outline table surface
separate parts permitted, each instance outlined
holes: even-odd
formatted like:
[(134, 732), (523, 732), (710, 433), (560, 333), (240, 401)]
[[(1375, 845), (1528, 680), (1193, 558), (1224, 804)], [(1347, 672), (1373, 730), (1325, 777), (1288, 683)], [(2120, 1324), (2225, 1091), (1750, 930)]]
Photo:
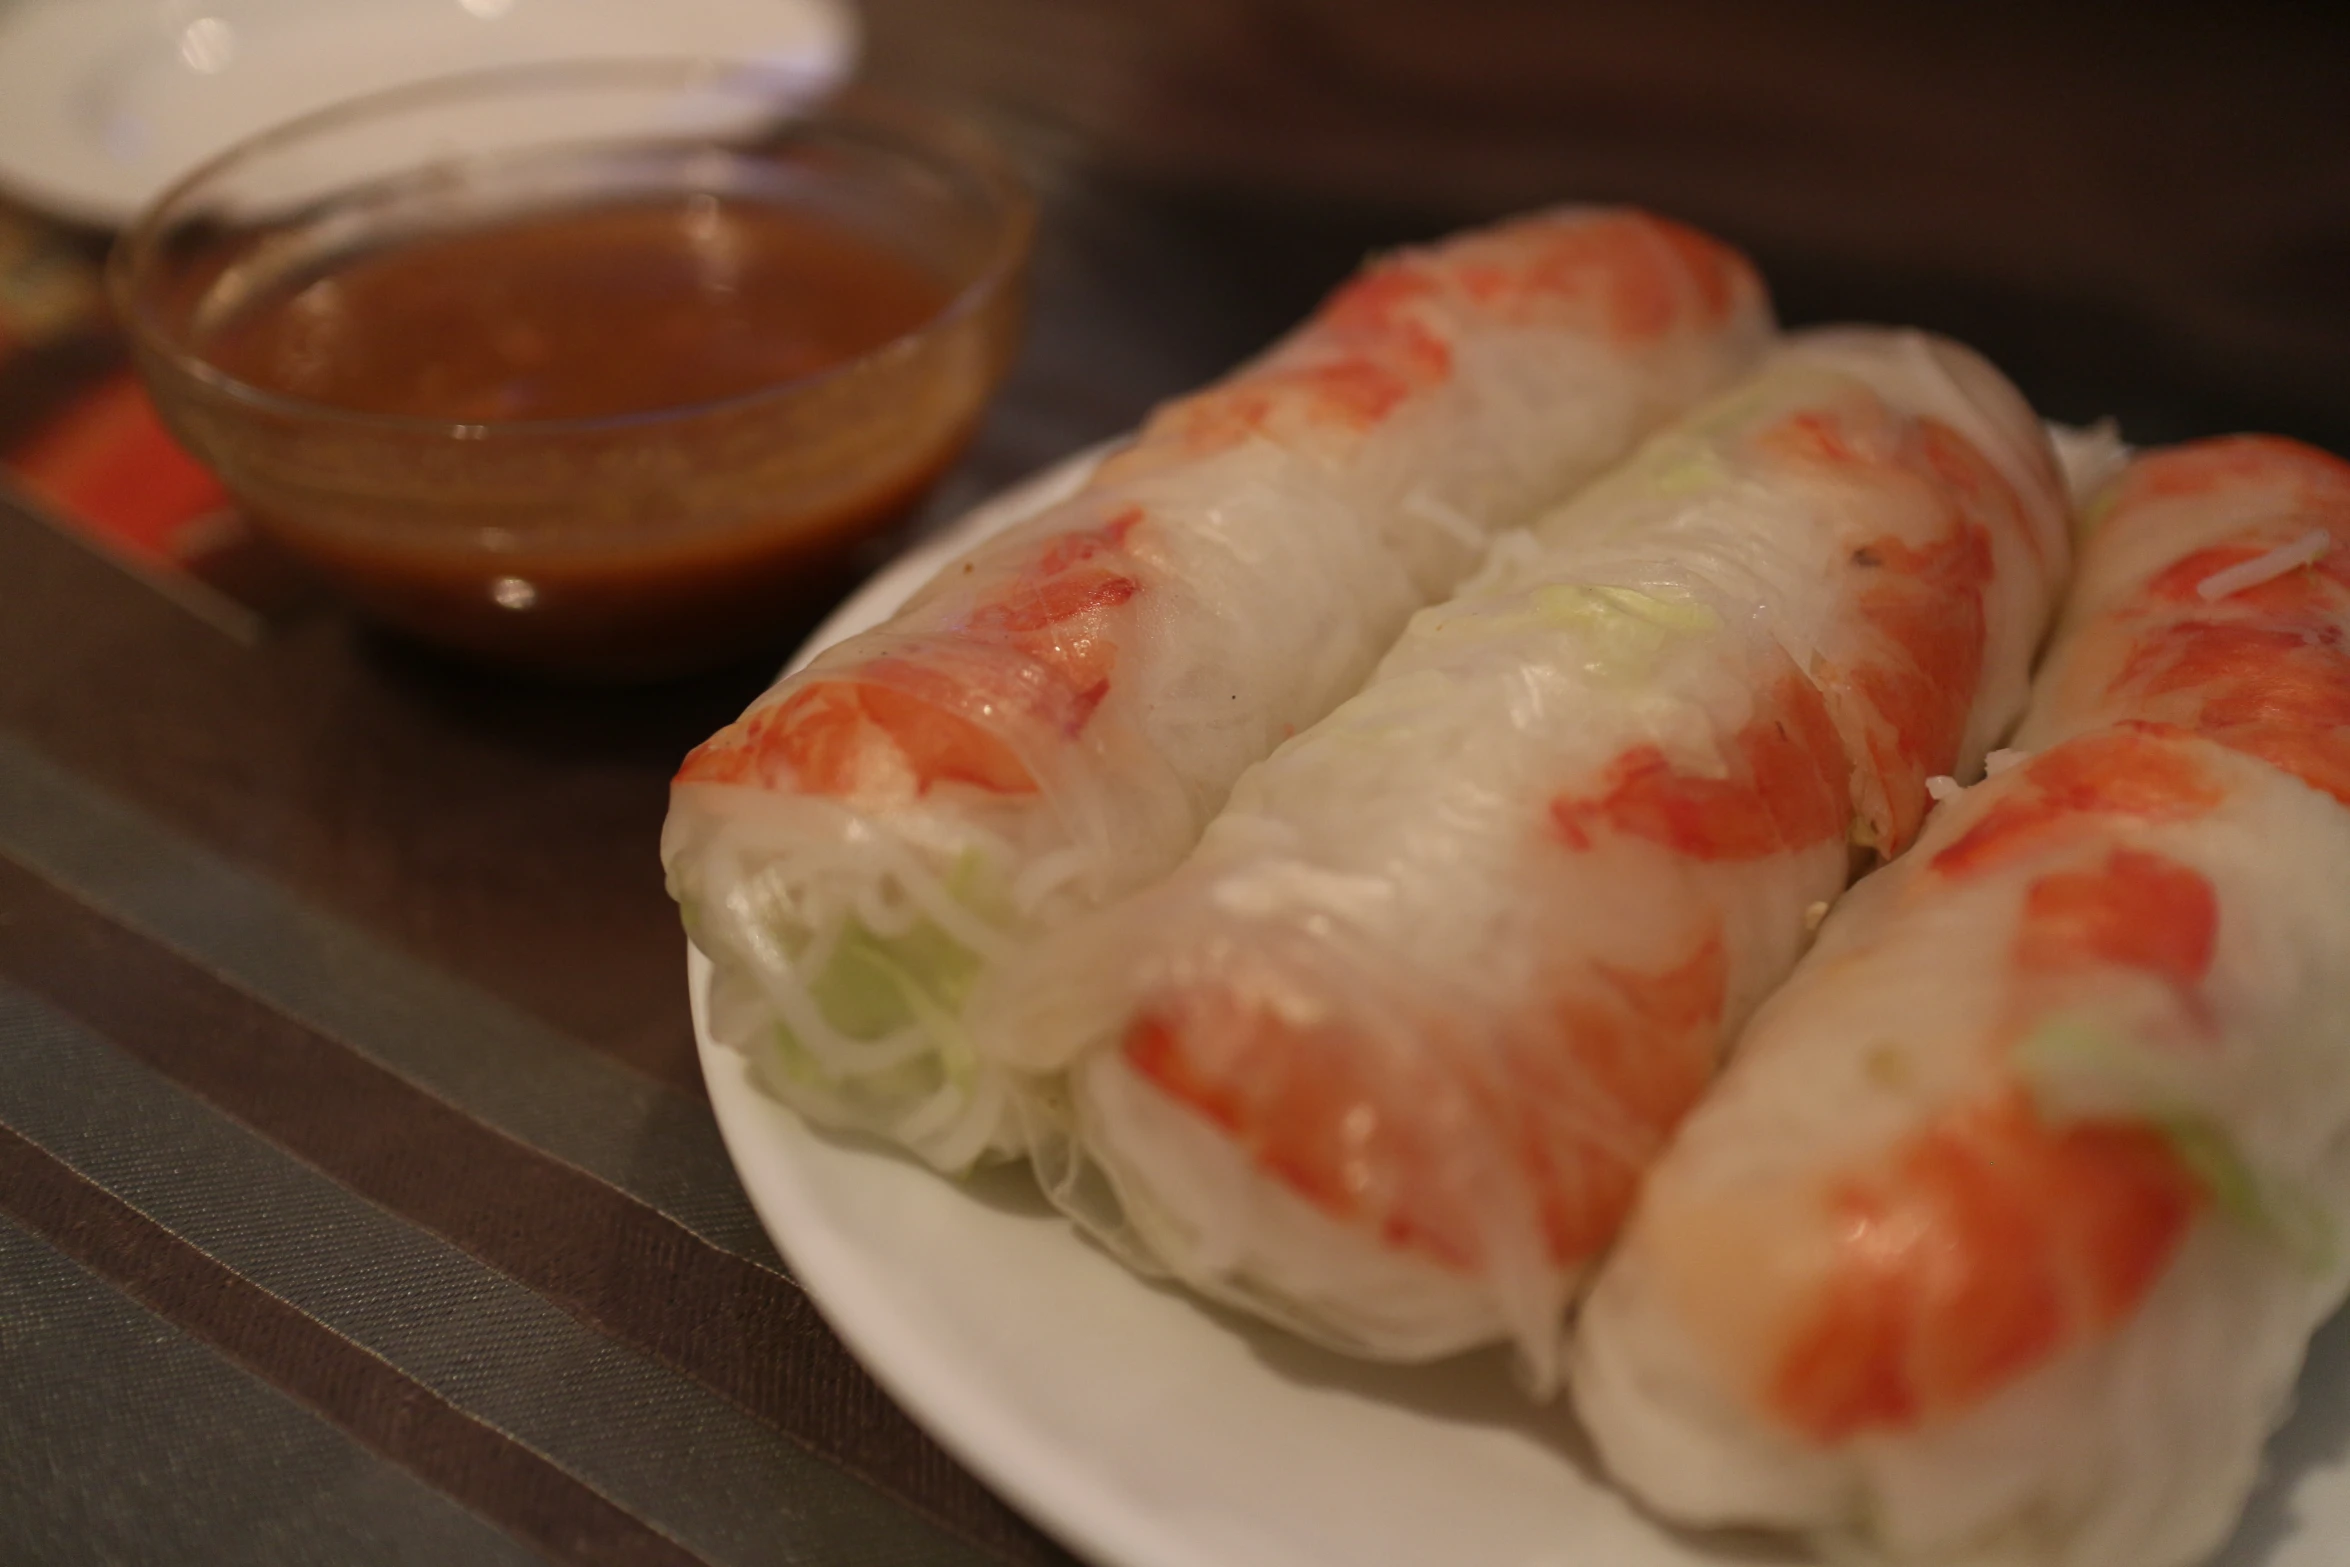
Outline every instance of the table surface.
[[(486, 675), (384, 639), (317, 601), (254, 620), (164, 592), (22, 496), (0, 499), (0, 1559), (51, 1562), (1048, 1563), (1067, 1557), (936, 1449), (843, 1353), (756, 1224), (719, 1144), (694, 1062), (679, 931), (654, 858), (669, 776), (683, 752), (748, 701), (823, 606), (780, 611), (771, 654), (704, 678), (634, 693), (548, 687)], [(1788, 319), (1893, 318), (1947, 329), (1993, 354), (2053, 417), (2116, 415), (2134, 440), (2266, 426), (2350, 451), (2350, 30), (2295, 7), (2142, 5), (2126, 27), (2088, 6), (1979, 4), (1894, 20), (1863, 6), (1744, 7), (1693, 0), (1615, 11), (1513, 0), (869, 0), (870, 73), (984, 117), (1018, 150), (1045, 200), (1029, 347), (977, 443), (917, 526), (931, 526), (1018, 474), (1130, 424), (1156, 399), (1211, 376), (1291, 321), (1369, 249), (1545, 199), (1637, 199), (1716, 229), (1762, 261)], [(0, 452), (123, 369), (102, 321), (10, 332), (9, 248), (84, 270), (105, 241), (0, 207)]]

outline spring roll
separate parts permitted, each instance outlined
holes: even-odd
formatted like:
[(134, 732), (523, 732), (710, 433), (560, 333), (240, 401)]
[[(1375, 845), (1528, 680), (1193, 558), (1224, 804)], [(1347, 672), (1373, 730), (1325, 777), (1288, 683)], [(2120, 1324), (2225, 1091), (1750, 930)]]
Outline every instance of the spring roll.
[(1574, 1353), (1574, 1399), (1612, 1474), (1673, 1519), (1795, 1528), (1860, 1559), (2050, 1567), (2182, 1567), (2215, 1549), (2241, 1513), (2313, 1330), (2350, 1288), (2350, 809), (2350, 560), (2350, 465), (2283, 441), (2238, 437), (2140, 459), (2087, 515), (2079, 588), (2019, 739), (2031, 754), (1938, 808), (1917, 848), (1840, 905), (1794, 978), (1758, 1015), (1729, 1071), (1651, 1173), (1633, 1220), (1583, 1308)]
[(1973, 765), (2014, 720), (2067, 554), (2057, 474), (2038, 421), (1997, 372), (1961, 347), (1913, 333), (1849, 330), (1796, 339), (1746, 383), (1514, 541), (1463, 594), (1418, 616), (1364, 691), (1247, 775), (1193, 857), (1169, 879), (1048, 946), (1010, 994), (1034, 1071), (1068, 1070), (1063, 1136), (1040, 1145), (1039, 1166), (1066, 1207), (1130, 1258), (1348, 1352), (1408, 1361), (1511, 1338), (1538, 1385), (1555, 1376), (1560, 1318), (1579, 1277), (1616, 1230), (1641, 1169), (1708, 1080), (1722, 1043), (1793, 964), (1817, 915), (1845, 886), (1853, 848), (1896, 854), (1926, 814), (1928, 778)]
[(1594, 476), (1651, 428), (1729, 380), (1759, 352), (1771, 328), (1761, 284), (1740, 256), (1688, 229), (1633, 211), (1565, 209), (1378, 260), (1281, 344), (1224, 382), (1165, 407), (1072, 498), (954, 561), (892, 618), (779, 683), (686, 760), (674, 783), (662, 857), (693, 941), (712, 959), (711, 1030), (751, 1055), (768, 1086), (814, 1121), (882, 1136), (948, 1171), (1022, 1147), (1014, 1094), (966, 1003), (974, 990), (1026, 944), (1177, 864), (1243, 769), (1355, 691), (1410, 614), (1474, 568), (1491, 536)]

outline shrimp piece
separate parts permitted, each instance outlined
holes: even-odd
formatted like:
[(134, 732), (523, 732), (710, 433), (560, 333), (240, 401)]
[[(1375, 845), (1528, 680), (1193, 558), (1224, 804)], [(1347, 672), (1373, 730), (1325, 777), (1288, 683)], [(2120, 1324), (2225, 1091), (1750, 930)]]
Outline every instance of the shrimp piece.
[(2111, 1329), (2138, 1306), (2175, 1253), (2204, 1198), (2199, 1182), (2160, 1133), (2126, 1121), (2051, 1124), (2017, 1091), (1951, 1109), (1873, 1167), (1846, 1174), (1818, 1200), (1818, 1221), (1835, 1232), (1835, 1259), (1764, 1374), (1763, 1405), (1784, 1426), (1823, 1446), (1870, 1433), (1899, 1433), (1964, 1411), (2066, 1349)]
[(1654, 743), (1633, 746), (1610, 761), (1594, 794), (1556, 796), (1549, 805), (1551, 829), (1570, 850), (1589, 852), (1598, 834), (1610, 831), (1649, 841), (1700, 862), (1751, 860), (1841, 839), (1852, 816), (1845, 754), (1817, 691), (1800, 677), (1786, 676), (1769, 689), (1757, 713), (1729, 737), (1725, 750), (1736, 760), (1721, 777), (1678, 768)]
[(2077, 830), (2079, 818), (2103, 813), (2150, 821), (2187, 820), (2207, 812), (2219, 802), (2218, 787), (2192, 759), (2167, 740), (2181, 731), (2137, 720), (2088, 733), (2075, 742), (2045, 755), (1961, 834), (1931, 855), (1931, 866), (1948, 878), (1975, 875)]
[(884, 803), (892, 791), (922, 795), (940, 783), (961, 783), (999, 794), (1033, 793), (1038, 786), (1009, 745), (958, 709), (1013, 715), (1075, 739), (1108, 692), (1117, 657), (1108, 617), (1140, 591), (1135, 572), (1122, 568), (1127, 540), (1142, 519), (1141, 509), (1130, 506), (1100, 528), (1065, 533), (1048, 541), (1029, 564), (972, 604), (927, 654), (884, 653), (856, 677), (805, 684), (782, 702), (756, 710), (688, 754), (677, 780), (791, 788), (849, 800)]
[[(1613, 1234), (1641, 1167), (1710, 1076), (1711, 1040), (1726, 1001), (1726, 960), (1718, 925), (1698, 939), (1683, 962), (1655, 974), (1597, 963), (1579, 994), (1559, 996), (1542, 1036), (1510, 1041), (1512, 1094), (1492, 1094), (1493, 1083), (1467, 1085), (1472, 1101), (1429, 1113), (1463, 1088), (1448, 1080), (1364, 1084), (1355, 1063), (1366, 1041), (1341, 1027), (1298, 1025), (1225, 989), (1185, 994), (1136, 1019), (1123, 1044), (1124, 1060), (1135, 1076), (1229, 1133), (1259, 1168), (1333, 1219), (1370, 1227), (1382, 1245), (1409, 1251), (1450, 1269), (1471, 1273), (1492, 1263), (1486, 1220), (1447, 1173), (1459, 1154), (1430, 1132), (1455, 1119), (1496, 1128), (1502, 1157), (1534, 1192), (1548, 1254), (1557, 1263), (1581, 1262)], [(1263, 1060), (1274, 1070), (1240, 1074), (1223, 1069), (1235, 1053)], [(1604, 1142), (1588, 1135), (1595, 1119), (1611, 1128)]]
[[(2178, 725), (2266, 761), (2350, 804), (2350, 462), (2273, 437), (2233, 437), (2176, 448), (2137, 463), (2100, 506), (2100, 532), (2134, 542), (2093, 586), (2094, 613), (2076, 613), (2055, 678), (2066, 695), (2062, 722), (2037, 723), (2017, 743), (2036, 746), (2123, 715)], [(2253, 577), (2222, 593), (2206, 592), (2249, 570)], [(2281, 562), (2270, 575), (2259, 570), (2266, 560)]]
[(1893, 421), (1880, 410), (1809, 410), (1758, 436), (1758, 447), (1877, 492), (1885, 512), (1916, 516), (1924, 526), (1915, 540), (1891, 532), (1855, 540), (1842, 565), (1851, 578), (1856, 614), (1825, 632), (1816, 674), (1853, 756), (1859, 803), (1856, 841), (1891, 858), (1913, 838), (1928, 804), (1924, 780), (1974, 764), (1965, 753), (1990, 635), (1984, 595), (1994, 576), (1993, 537), (2000, 537), (2039, 556), (2038, 535), (2023, 516), (2021, 499), (1974, 446), (1940, 420)]
[[(1965, 1411), (2069, 1348), (2111, 1330), (2139, 1306), (2175, 1253), (2206, 1197), (2198, 1178), (2161, 1128), (2126, 1120), (2049, 1121), (2009, 1062), (1992, 1066), (1981, 1091), (1956, 1101), (1863, 1167), (1824, 1178), (1814, 1202), (1831, 1261), (1764, 1375), (1763, 1406), (1790, 1428), (1823, 1445), (1871, 1431), (1905, 1431)], [(2008, 962), (2029, 1020), (2094, 1000), (2102, 982), (2148, 974), (2172, 989), (2183, 1015), (2206, 1017), (2199, 990), (2215, 954), (2218, 907), (2210, 879), (2178, 861), (2142, 849), (2113, 848), (2101, 863), (2043, 871), (2027, 880)], [(2094, 815), (2075, 813), (2065, 826), (2094, 843)], [(2164, 804), (2191, 816), (2202, 792)]]
[(1153, 416), (1136, 447), (1112, 460), (1104, 476), (1114, 478), (1176, 460), (1199, 460), (1256, 438), (1317, 450), (1373, 427), (1454, 374), (1456, 332), (1445, 325), (1448, 314), (1465, 309), (1500, 325), (1545, 330), (1572, 329), (1621, 351), (1642, 352), (1679, 334), (1723, 328), (1748, 308), (1753, 285), (1741, 261), (1710, 238), (1678, 224), (1644, 214), (1619, 213), (1566, 221), (1538, 221), (1440, 253), (1408, 253), (1384, 262), (1342, 288), (1325, 306), (1312, 333), (1297, 335), (1229, 382), (1179, 401)]

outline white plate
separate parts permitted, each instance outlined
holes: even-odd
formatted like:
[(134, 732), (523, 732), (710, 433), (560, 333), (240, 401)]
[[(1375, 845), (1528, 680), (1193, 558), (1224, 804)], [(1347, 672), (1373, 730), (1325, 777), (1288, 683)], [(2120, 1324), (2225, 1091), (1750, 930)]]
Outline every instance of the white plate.
[(855, 17), (842, 0), (0, 0), (0, 188), (64, 216), (119, 226), (176, 177), (248, 135), (329, 104), (393, 86), (499, 66), (590, 59), (703, 56), (763, 63), (825, 84), (847, 74), (858, 46)]
[[(689, 949), (689, 980), (702, 1065), (723, 1137), (763, 1223), (824, 1315), (859, 1360), (946, 1449), (1079, 1554), (1110, 1567), (1702, 1567), (1804, 1561), (1779, 1540), (1676, 1532), (1649, 1520), (1601, 1482), (1564, 1406), (1536, 1408), (1514, 1389), (1499, 1353), (1415, 1369), (1347, 1361), (1133, 1276), (1086, 1242), (1042, 1201), (1024, 1170), (1004, 1170), (958, 1185), (881, 1148), (817, 1134), (754, 1084), (742, 1056), (712, 1041), (705, 1025), (708, 960)], [(2273, 1481), (2215, 1567), (2339, 1567), (2350, 1540), (2350, 1318), (2321, 1334), (2295, 1420), (2270, 1448)], [(1039, 509), (1081, 483), (1092, 453), (1013, 491), (873, 579), (819, 630), (799, 659), (879, 620), (974, 539)]]

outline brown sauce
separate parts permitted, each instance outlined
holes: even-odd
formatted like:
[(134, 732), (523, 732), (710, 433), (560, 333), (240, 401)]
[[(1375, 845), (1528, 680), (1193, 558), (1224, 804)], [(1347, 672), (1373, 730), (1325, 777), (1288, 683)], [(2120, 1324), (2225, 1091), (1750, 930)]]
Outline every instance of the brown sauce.
[[(196, 345), (204, 360), (245, 384), (330, 408), (431, 421), (335, 430), (331, 420), (261, 419), (224, 440), (233, 489), (255, 521), (378, 618), (435, 642), (521, 665), (619, 677), (661, 674), (760, 645), (845, 586), (863, 542), (908, 515), (964, 445), (1009, 354), (1019, 315), (1016, 295), (998, 293), (980, 310), (939, 321), (951, 291), (916, 263), (824, 217), (770, 202), (687, 197), (548, 213), (386, 247), (291, 281), (239, 310)], [(867, 383), (807, 405), (743, 395), (815, 376), (928, 325), (918, 347), (887, 361)]]
[(692, 196), (668, 200), (556, 211), (369, 251), (243, 308), (200, 344), (204, 358), (248, 385), (344, 409), (463, 422), (597, 418), (725, 399), (813, 375), (877, 348), (935, 316), (946, 302), (946, 287), (907, 259), (837, 224), (776, 203)]

